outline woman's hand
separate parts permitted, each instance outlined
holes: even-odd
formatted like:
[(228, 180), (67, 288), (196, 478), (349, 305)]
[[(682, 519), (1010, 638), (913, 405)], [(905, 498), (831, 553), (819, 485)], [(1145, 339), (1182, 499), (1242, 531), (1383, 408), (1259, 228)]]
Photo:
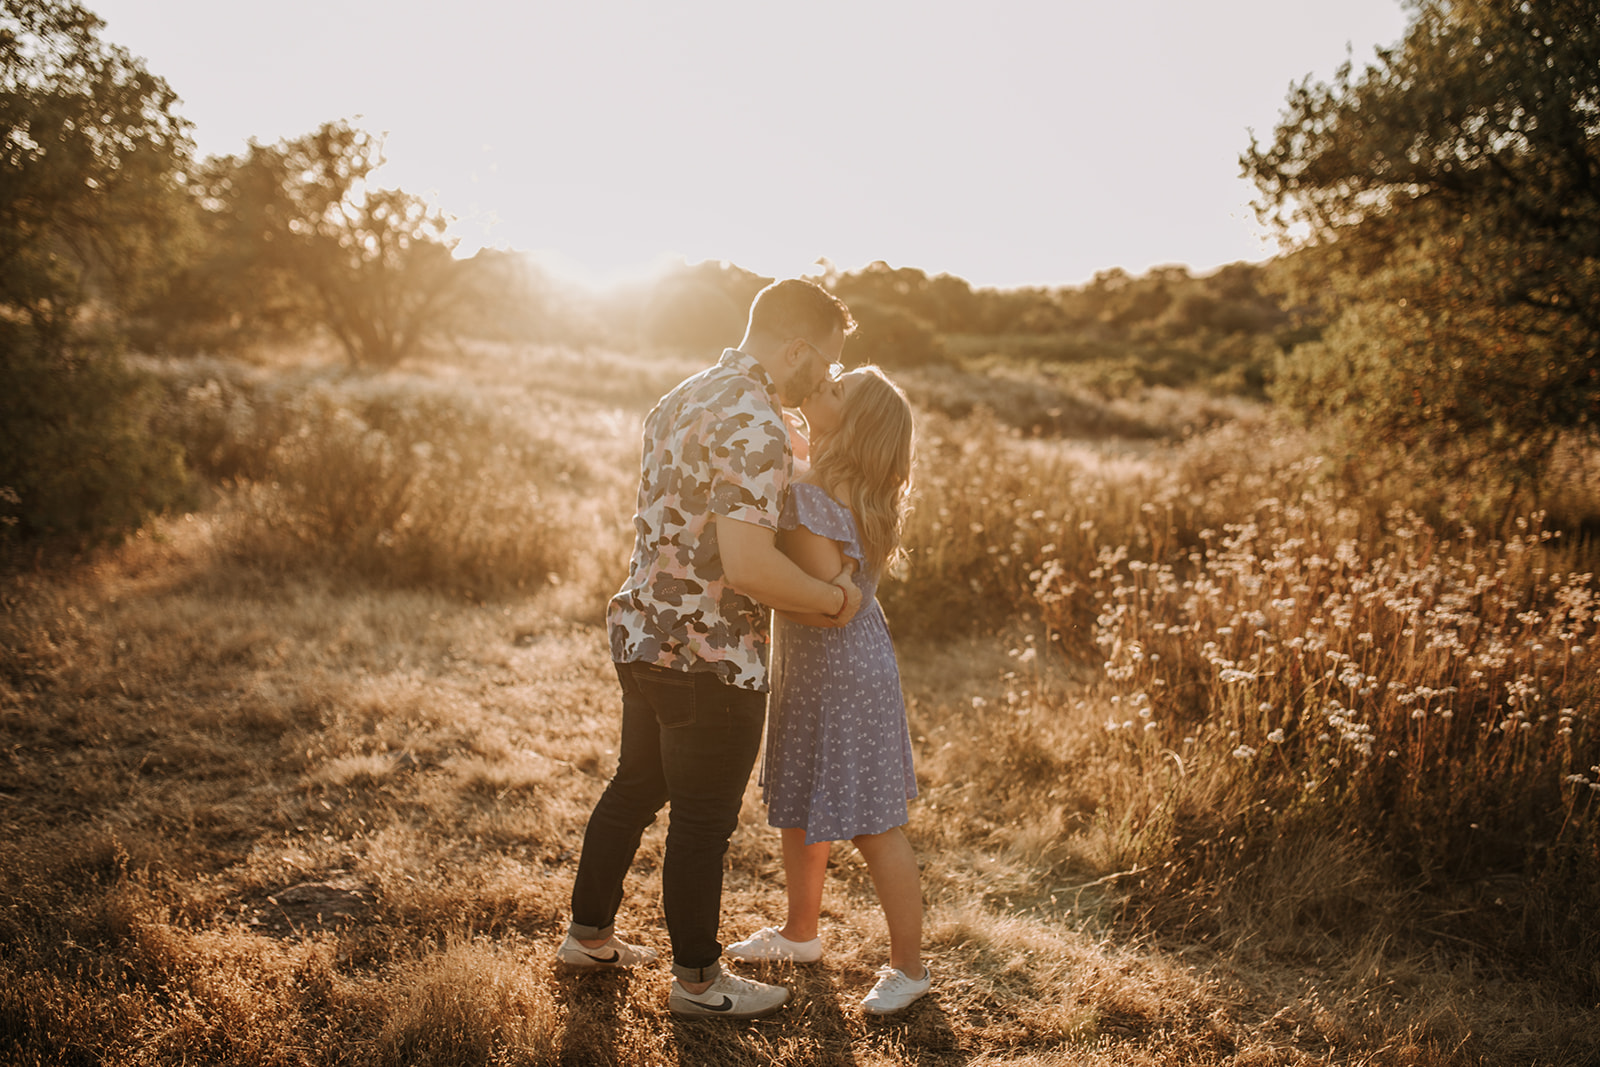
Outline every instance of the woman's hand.
[(854, 582), (855, 561), (846, 557), (843, 567), (831, 581), (845, 593), (845, 599), (840, 611), (829, 617), (834, 626), (841, 627), (848, 625), (860, 608), (862, 601), (862, 594), (859, 588)]
[[(840, 574), (844, 560), (835, 542), (806, 530), (784, 531), (785, 537), (804, 547), (793, 553), (782, 551), (776, 542), (775, 530), (718, 514), (714, 519), (725, 582), (738, 592), (787, 615), (800, 617), (807, 625), (822, 626), (844, 625), (860, 606), (861, 595), (846, 571), (845, 582), (830, 581), (827, 576)], [(828, 614), (839, 602), (834, 595), (835, 586), (845, 594), (838, 621)]]

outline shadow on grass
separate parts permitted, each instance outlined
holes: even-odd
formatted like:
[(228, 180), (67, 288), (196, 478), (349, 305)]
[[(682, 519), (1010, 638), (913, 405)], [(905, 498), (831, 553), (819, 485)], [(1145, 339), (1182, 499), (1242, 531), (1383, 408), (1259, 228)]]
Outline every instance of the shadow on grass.
[(672, 1020), (670, 1041), (679, 1064), (781, 1064), (787, 1067), (853, 1067), (868, 1048), (922, 1064), (963, 1064), (967, 1058), (936, 996), (927, 997), (898, 1015), (880, 1018), (864, 1014), (857, 1003), (871, 983), (854, 975), (822, 967), (775, 965), (758, 970), (759, 979), (785, 985), (791, 990), (791, 999), (779, 1013), (764, 1019), (738, 1023), (716, 1020)]
[(854, 1037), (830, 974), (821, 968), (786, 965), (768, 965), (745, 969), (749, 976), (789, 987), (791, 998), (777, 1014), (739, 1024), (710, 1019), (671, 1019), (671, 1039), (679, 1064), (756, 1064), (775, 1063), (821, 1067), (853, 1067), (857, 1062), (853, 1049)]
[(561, 1064), (608, 1065), (619, 1064), (633, 1057), (628, 1050), (630, 1033), (637, 1028), (637, 1010), (630, 1004), (635, 976), (627, 971), (600, 973), (571, 972), (554, 965), (550, 985), (553, 998), (566, 1017), (560, 1043)]
[(966, 1064), (970, 1056), (957, 1037), (936, 989), (905, 1010), (890, 1016), (862, 1015), (868, 1043), (875, 1048), (893, 1046), (902, 1049), (918, 1064)]

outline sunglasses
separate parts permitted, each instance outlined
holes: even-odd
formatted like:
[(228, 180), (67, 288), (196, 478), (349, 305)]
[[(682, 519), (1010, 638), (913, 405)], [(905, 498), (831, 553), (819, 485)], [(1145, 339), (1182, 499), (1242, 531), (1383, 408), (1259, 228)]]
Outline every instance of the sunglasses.
[(814, 344), (802, 338), (802, 341), (822, 358), (825, 364), (825, 381), (832, 382), (837, 382), (845, 371), (841, 362), (828, 362), (828, 357)]

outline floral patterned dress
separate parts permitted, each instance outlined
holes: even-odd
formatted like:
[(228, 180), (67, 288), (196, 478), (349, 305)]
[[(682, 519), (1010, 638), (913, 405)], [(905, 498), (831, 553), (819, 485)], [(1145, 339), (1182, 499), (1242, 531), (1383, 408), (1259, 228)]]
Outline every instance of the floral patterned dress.
[(844, 554), (856, 561), (864, 606), (845, 628), (813, 627), (774, 617), (767, 749), (762, 778), (769, 824), (778, 828), (805, 828), (807, 844), (882, 832), (908, 822), (908, 801), (917, 795), (910, 738), (897, 663), (886, 621), (875, 597), (878, 576), (863, 573), (864, 555), (853, 514), (815, 484), (793, 484), (779, 524), (785, 529), (802, 527), (839, 543)]

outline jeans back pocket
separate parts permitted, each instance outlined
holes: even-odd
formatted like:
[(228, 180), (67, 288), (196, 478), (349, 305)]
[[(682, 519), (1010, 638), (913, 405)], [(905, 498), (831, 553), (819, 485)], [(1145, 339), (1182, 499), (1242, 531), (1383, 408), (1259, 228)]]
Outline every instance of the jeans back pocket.
[(691, 725), (696, 719), (696, 678), (694, 674), (652, 664), (633, 664), (633, 677), (661, 727), (670, 728)]

